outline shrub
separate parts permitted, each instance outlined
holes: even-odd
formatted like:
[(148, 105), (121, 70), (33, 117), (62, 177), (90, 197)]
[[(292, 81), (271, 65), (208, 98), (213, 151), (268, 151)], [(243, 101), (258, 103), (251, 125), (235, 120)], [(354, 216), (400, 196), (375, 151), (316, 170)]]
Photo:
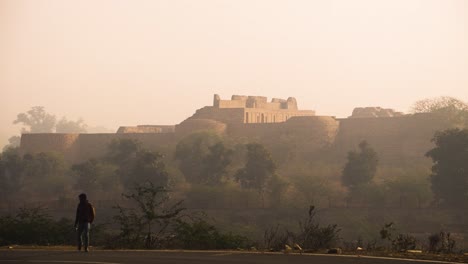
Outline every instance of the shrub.
[(245, 248), (250, 244), (249, 240), (245, 237), (228, 233), (220, 233), (216, 228), (216, 227), (203, 220), (197, 220), (190, 223), (181, 221), (178, 223), (174, 231), (174, 240), (171, 247), (187, 249), (197, 249), (201, 250), (212, 249), (230, 249)]
[(453, 253), (456, 243), (451, 237), (451, 234), (447, 232), (439, 232), (441, 233), (437, 233), (433, 234), (428, 237), (429, 243), (429, 251), (435, 253)]
[(51, 245), (67, 245), (74, 244), (76, 235), (73, 230), (73, 225), (72, 220), (64, 218), (57, 221), (51, 219), (51, 217), (47, 214), (43, 208), (38, 207), (36, 208), (20, 208), (16, 216), (8, 216), (0, 217), (0, 245), (17, 244)]

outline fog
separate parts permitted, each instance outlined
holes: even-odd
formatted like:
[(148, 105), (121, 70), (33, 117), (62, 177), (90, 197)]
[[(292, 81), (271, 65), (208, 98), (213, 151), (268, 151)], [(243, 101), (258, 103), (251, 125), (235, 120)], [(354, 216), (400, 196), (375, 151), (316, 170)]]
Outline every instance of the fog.
[(349, 116), (355, 106), (380, 106), (406, 111), (417, 99), (445, 95), (468, 101), (468, 3), (464, 0), (410, 0), (376, 1), (372, 0), (286, 1), (261, 0), (241, 1), (200, 0), (196, 1), (122, 1), (110, 0), (94, 1), (46, 0), (42, 1), (0, 0), (0, 145), (6, 144), (9, 137), (19, 133), (19, 127), (12, 124), (17, 114), (37, 105), (46, 107), (48, 112), (74, 119), (81, 117), (91, 126), (102, 126), (115, 130), (121, 125), (156, 124), (176, 124), (192, 114), (196, 109), (211, 103), (214, 92), (227, 99), (233, 94), (260, 95), (284, 98), (296, 96), (300, 108), (316, 110), (319, 115)]

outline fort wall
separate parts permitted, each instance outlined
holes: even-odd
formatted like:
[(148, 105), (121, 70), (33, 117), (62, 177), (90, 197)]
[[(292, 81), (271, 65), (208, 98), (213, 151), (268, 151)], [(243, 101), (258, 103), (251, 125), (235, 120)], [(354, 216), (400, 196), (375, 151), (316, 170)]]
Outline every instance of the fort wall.
[(210, 119), (188, 119), (176, 126), (175, 134), (177, 139), (179, 139), (191, 133), (203, 131), (210, 131), (219, 134), (225, 134), (227, 126), (225, 123)]
[(314, 116), (315, 112), (311, 110), (300, 110), (296, 111), (282, 110), (270, 110), (251, 108), (253, 109), (248, 108), (244, 110), (244, 123), (276, 123), (285, 122), (293, 117), (308, 116)]
[(20, 153), (24, 154), (28, 153), (51, 152), (57, 152), (61, 153), (65, 156), (67, 160), (77, 160), (79, 155), (79, 145), (77, 142), (81, 134), (43, 133), (29, 133), (27, 134), (22, 134), (21, 138)]
[(194, 115), (188, 118), (187, 120), (192, 119), (209, 119), (214, 120), (228, 124), (243, 123), (244, 117), (244, 108), (219, 108), (208, 106), (197, 110)]
[(140, 125), (136, 126), (121, 126), (117, 131), (117, 133), (171, 133), (175, 132), (175, 126), (173, 125)]
[(358, 108), (353, 113), (353, 118), (339, 119), (328, 116), (315, 116), (315, 111), (297, 110), (296, 100), (291, 97), (286, 100), (274, 98), (268, 103), (266, 97), (233, 95), (232, 100), (223, 101), (215, 94), (213, 106), (207, 106), (197, 110), (192, 116), (175, 126), (150, 126), (122, 127), (114, 134), (22, 134), (20, 152), (31, 153), (54, 151), (63, 153), (66, 159), (73, 162), (79, 162), (87, 159), (100, 157), (106, 153), (108, 144), (114, 139), (123, 138), (136, 139), (149, 149), (173, 148), (180, 138), (194, 132), (206, 130), (240, 139), (246, 139), (297, 152), (312, 153), (321, 153), (325, 150), (334, 160), (344, 161), (348, 152), (355, 149), (362, 140), (367, 140), (377, 152), (382, 163), (397, 163), (418, 161), (429, 162), (424, 156), (427, 151), (433, 147), (431, 140), (435, 132), (450, 128), (449, 122), (443, 118), (428, 114), (403, 115), (390, 109), (384, 109), (376, 107)]
[(63, 154), (65, 159), (72, 163), (78, 163), (91, 158), (98, 158), (104, 156), (107, 151), (108, 146), (112, 140), (117, 139), (125, 138), (138, 140), (145, 148), (153, 150), (159, 150), (174, 145), (176, 141), (174, 133), (150, 133), (116, 134), (111, 133), (95, 134), (65, 134), (45, 133), (43, 134), (23, 134), (21, 138), (21, 143), (20, 152), (23, 154), (28, 153), (51, 152), (59, 152)]
[(238, 124), (230, 125), (227, 132), (229, 136), (236, 138), (245, 138), (268, 144), (273, 144), (282, 143), (291, 144), (291, 147), (296, 147), (298, 151), (316, 151), (334, 143), (339, 124), (339, 122), (332, 117), (322, 116), (306, 116), (304, 117), (291, 117), (288, 121), (281, 123), (249, 124)]
[(253, 96), (233, 95), (231, 100), (221, 100), (220, 96), (215, 94), (213, 102), (213, 107), (218, 108), (254, 108), (268, 110), (287, 110), (291, 111), (298, 110), (297, 100), (290, 96), (286, 101), (285, 99), (273, 98), (270, 103), (267, 101), (267, 97), (261, 96)]
[(381, 161), (395, 163), (407, 162), (417, 160), (427, 160), (424, 156), (426, 152), (433, 147), (431, 140), (435, 132), (449, 128), (449, 123), (445, 120), (439, 117), (429, 114), (419, 114), (415, 115), (408, 115), (396, 117), (366, 118), (340, 119), (340, 124), (336, 139), (334, 146), (336, 152), (341, 154), (343, 159), (349, 150), (357, 149), (358, 143), (365, 139), (377, 152)]

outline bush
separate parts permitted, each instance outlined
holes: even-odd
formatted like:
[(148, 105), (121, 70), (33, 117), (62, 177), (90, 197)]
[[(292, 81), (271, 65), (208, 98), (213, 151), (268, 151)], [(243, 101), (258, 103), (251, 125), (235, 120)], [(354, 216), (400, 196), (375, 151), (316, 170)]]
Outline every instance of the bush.
[(305, 250), (312, 251), (316, 251), (322, 249), (328, 249), (336, 246), (339, 239), (339, 232), (341, 231), (336, 224), (334, 225), (329, 225), (325, 227), (320, 226), (316, 219), (315, 207), (311, 205), (308, 212), (308, 216), (303, 222), (299, 222), (299, 232), (292, 232), (286, 229), (280, 229), (279, 225), (274, 228), (267, 229), (264, 234), (264, 245), (265, 249), (273, 251), (278, 251), (285, 248), (286, 244), (292, 245), (297, 244)]
[(191, 223), (179, 221), (175, 229), (175, 233), (172, 247), (186, 249), (197, 249), (201, 250), (214, 249), (230, 249), (245, 248), (250, 244), (249, 240), (245, 237), (228, 233), (220, 233), (214, 226), (203, 220), (197, 220)]
[(57, 221), (51, 219), (51, 217), (47, 214), (43, 208), (20, 208), (18, 213), (15, 217), (9, 216), (0, 217), (0, 245), (19, 244), (50, 245), (67, 245), (74, 244), (76, 236), (73, 229), (73, 224), (72, 220), (64, 218)]
[(296, 239), (303, 248), (314, 251), (321, 249), (331, 248), (334, 247), (339, 238), (338, 234), (340, 231), (336, 224), (332, 225), (329, 225), (325, 227), (321, 227), (315, 218), (315, 207), (311, 206), (309, 210), (307, 219), (303, 222), (299, 222), (300, 228), (300, 232), (296, 235)]
[(428, 237), (429, 243), (429, 251), (435, 253), (453, 253), (455, 246), (455, 242), (456, 241), (451, 238), (451, 234), (447, 232), (439, 232), (441, 233), (436, 233), (431, 235)]

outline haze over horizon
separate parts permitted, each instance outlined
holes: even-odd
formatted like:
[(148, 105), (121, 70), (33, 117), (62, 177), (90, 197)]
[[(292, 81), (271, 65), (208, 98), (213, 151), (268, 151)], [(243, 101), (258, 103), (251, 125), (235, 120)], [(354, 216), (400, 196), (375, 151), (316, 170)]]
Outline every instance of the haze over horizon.
[(103, 0), (99, 1), (43, 0), (0, 0), (0, 141), (0, 147), (7, 143), (8, 138), (19, 133), (20, 127), (12, 124), (18, 113), (27, 111), (33, 106), (44, 106), (47, 112), (74, 120), (81, 117), (91, 126), (102, 126), (115, 130), (122, 125), (157, 124), (177, 124), (194, 113), (196, 109), (212, 104), (213, 94), (219, 94), (224, 99), (229, 99), (232, 94), (255, 95), (283, 98), (296, 97), (300, 109), (316, 110), (318, 115), (349, 116), (354, 107), (379, 106), (406, 112), (416, 100), (448, 95), (468, 102), (468, 2), (464, 0), (403, 0), (383, 1), (367, 0), (289, 1), (261, 0), (239, 1), (208, 0), (136, 1)]

